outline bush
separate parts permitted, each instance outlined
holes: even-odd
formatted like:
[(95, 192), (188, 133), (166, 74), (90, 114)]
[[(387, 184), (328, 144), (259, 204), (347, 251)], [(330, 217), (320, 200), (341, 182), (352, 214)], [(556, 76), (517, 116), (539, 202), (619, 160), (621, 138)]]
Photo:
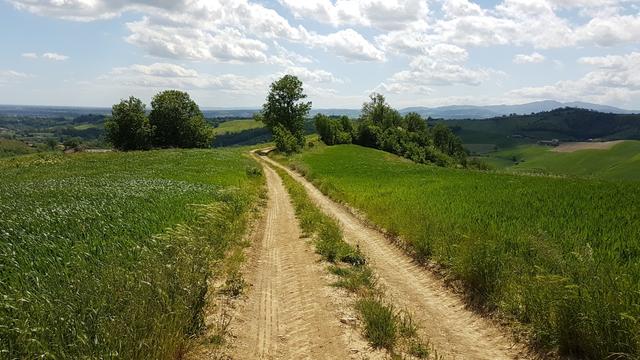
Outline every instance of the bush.
[(302, 149), (302, 145), (300, 144), (299, 137), (295, 136), (288, 130), (284, 126), (277, 124), (273, 129), (273, 139), (276, 144), (277, 149), (281, 152), (288, 154), (298, 152)]

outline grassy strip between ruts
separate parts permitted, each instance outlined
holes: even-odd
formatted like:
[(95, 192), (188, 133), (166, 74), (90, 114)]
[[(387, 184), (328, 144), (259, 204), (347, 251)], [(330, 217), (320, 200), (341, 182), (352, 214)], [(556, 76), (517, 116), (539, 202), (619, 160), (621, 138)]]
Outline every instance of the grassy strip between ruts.
[(374, 273), (366, 264), (366, 259), (360, 251), (344, 241), (342, 231), (334, 219), (324, 214), (313, 204), (302, 185), (297, 182), (282, 169), (274, 167), (282, 179), (292, 199), (301, 228), (305, 235), (313, 238), (316, 251), (326, 261), (331, 264), (327, 269), (340, 278), (334, 285), (348, 290), (356, 295), (358, 299), (355, 304), (364, 325), (364, 334), (373, 348), (385, 348), (393, 358), (404, 358), (408, 356), (421, 359), (429, 357), (430, 350), (428, 345), (419, 337), (417, 326), (413, 323), (411, 315), (407, 312), (398, 310), (390, 303), (385, 301), (383, 292), (376, 284)]

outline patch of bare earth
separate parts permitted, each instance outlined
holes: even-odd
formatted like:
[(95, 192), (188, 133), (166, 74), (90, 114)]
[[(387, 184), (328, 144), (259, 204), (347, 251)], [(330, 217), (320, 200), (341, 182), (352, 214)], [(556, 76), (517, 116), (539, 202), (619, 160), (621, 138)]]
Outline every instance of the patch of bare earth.
[(273, 165), (281, 167), (305, 187), (311, 199), (327, 214), (337, 219), (343, 229), (345, 241), (360, 247), (385, 289), (389, 299), (397, 305), (413, 313), (423, 335), (428, 339), (439, 356), (448, 359), (522, 359), (531, 357), (525, 347), (513, 341), (511, 336), (490, 321), (467, 309), (459, 296), (451, 292), (438, 277), (425, 268), (416, 264), (400, 249), (388, 241), (382, 233), (369, 227), (349, 211), (346, 207), (331, 200), (300, 175), (269, 159), (265, 159)]
[[(353, 324), (342, 323), (340, 319), (352, 317), (349, 296), (343, 296), (342, 290), (330, 286), (332, 278), (328, 275), (308, 239), (301, 238), (301, 232), (288, 194), (281, 180), (275, 171), (264, 165), (268, 189), (268, 200), (264, 218), (253, 237), (253, 243), (247, 252), (247, 258), (243, 271), (248, 287), (242, 299), (231, 305), (231, 323), (228, 330), (231, 335), (230, 344), (222, 351), (207, 351), (206, 342), (193, 358), (210, 359), (365, 359), (381, 358), (378, 352), (373, 351)], [(219, 317), (213, 312), (208, 322), (214, 329)]]
[(624, 140), (615, 140), (617, 141), (599, 142), (581, 142), (563, 143), (556, 147), (550, 150), (554, 152), (565, 153), (569, 153), (581, 150), (589, 150), (587, 149), (596, 150), (607, 150), (618, 144), (624, 142)]

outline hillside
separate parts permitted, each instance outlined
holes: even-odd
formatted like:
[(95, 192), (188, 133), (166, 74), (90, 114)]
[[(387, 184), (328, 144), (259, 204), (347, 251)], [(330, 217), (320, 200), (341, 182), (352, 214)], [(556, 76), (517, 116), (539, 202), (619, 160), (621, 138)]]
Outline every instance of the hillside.
[(418, 261), (433, 261), (446, 269), (446, 273), (460, 282), (474, 302), (516, 318), (529, 329), (535, 342), (581, 358), (604, 358), (614, 354), (625, 354), (632, 358), (640, 354), (638, 339), (640, 313), (637, 306), (640, 302), (637, 286), (640, 282), (639, 256), (640, 218), (636, 209), (640, 196), (637, 184), (575, 179), (523, 176), (448, 169), (416, 164), (384, 152), (351, 145), (321, 146), (290, 159), (291, 164), (302, 172), (327, 194), (360, 210), (372, 221), (400, 240)]
[(548, 146), (532, 145), (522, 145), (514, 148), (487, 154), (482, 158), (497, 169), (518, 173), (527, 173), (574, 176), (600, 178), (614, 180), (640, 180), (640, 141), (629, 140), (615, 145), (607, 149), (588, 149), (569, 152), (558, 152)]
[(590, 139), (610, 140), (625, 139), (640, 139), (640, 115), (622, 114), (612, 114), (573, 108), (562, 108), (547, 112), (525, 115), (504, 116), (481, 120), (448, 120), (443, 122), (452, 128), (456, 134), (460, 136), (465, 144), (488, 144), (503, 148), (521, 144), (534, 143), (541, 140), (559, 139), (561, 141), (586, 141)]

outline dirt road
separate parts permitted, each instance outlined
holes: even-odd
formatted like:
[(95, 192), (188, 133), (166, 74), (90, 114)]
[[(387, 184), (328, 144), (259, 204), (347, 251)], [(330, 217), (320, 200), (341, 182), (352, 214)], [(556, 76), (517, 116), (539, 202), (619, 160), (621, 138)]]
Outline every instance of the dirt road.
[(448, 359), (518, 359), (527, 357), (522, 347), (512, 344), (508, 337), (488, 321), (466, 309), (462, 301), (443, 286), (442, 282), (427, 270), (415, 264), (400, 249), (389, 243), (383, 234), (368, 227), (344, 207), (328, 198), (303, 177), (265, 157), (270, 164), (283, 168), (299, 182), (304, 185), (313, 201), (327, 214), (336, 218), (343, 228), (346, 241), (358, 245), (368, 258), (371, 266), (387, 290), (387, 294), (395, 304), (410, 311), (423, 329), (424, 333), (440, 355)]
[(317, 257), (309, 243), (302, 239), (295, 214), (289, 197), (279, 176), (271, 168), (264, 166), (268, 189), (268, 201), (264, 229), (260, 232), (261, 240), (254, 252), (247, 278), (252, 287), (249, 291), (247, 301), (240, 313), (237, 322), (237, 338), (234, 359), (347, 359), (352, 357), (349, 351), (353, 346), (345, 340), (351, 330), (341, 325), (328, 293), (329, 286)]

